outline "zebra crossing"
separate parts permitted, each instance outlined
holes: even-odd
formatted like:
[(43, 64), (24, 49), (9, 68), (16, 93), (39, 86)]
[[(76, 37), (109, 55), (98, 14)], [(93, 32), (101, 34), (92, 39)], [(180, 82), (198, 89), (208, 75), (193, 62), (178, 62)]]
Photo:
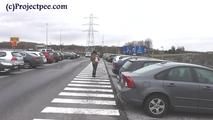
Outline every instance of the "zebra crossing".
[(118, 120), (120, 116), (120, 112), (117, 106), (114, 95), (110, 80), (109, 80), (103, 61), (100, 61), (100, 62), (97, 69), (97, 77), (91, 77), (92, 71), (92, 65), (90, 64), (84, 69), (72, 80), (67, 85), (57, 96), (57, 97), (52, 100), (50, 104), (43, 109), (38, 115), (37, 117), (32, 120), (97, 120), (95, 119), (100, 120), (98, 119), (105, 120)]

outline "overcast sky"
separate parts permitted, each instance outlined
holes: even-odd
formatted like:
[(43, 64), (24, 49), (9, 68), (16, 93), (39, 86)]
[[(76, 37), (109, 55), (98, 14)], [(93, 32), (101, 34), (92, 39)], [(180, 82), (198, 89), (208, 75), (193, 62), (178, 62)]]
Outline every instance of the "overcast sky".
[[(148, 38), (152, 39), (154, 48), (168, 50), (172, 45), (176, 46), (184, 46), (186, 50), (207, 51), (213, 51), (213, 0), (1, 0), (0, 7), (0, 42), (5, 41), (9, 41), (10, 36), (15, 36), (20, 37), (20, 41), (25, 41), (42, 43), (46, 43), (46, 23), (48, 23), (48, 37), (49, 44), (59, 44), (60, 32), (61, 30), (62, 38), (62, 43), (69, 44), (86, 45), (87, 37), (87, 33), (82, 31), (89, 28), (85, 25), (89, 20), (84, 18), (89, 16), (92, 13), (98, 18), (93, 21), (100, 25), (93, 27), (98, 31), (95, 35), (95, 45), (101, 45), (103, 36), (104, 34), (104, 45), (117, 45), (121, 46), (130, 41), (144, 40)], [(24, 10), (17, 10), (14, 12), (6, 12), (6, 6), (8, 3), (31, 4), (64, 4), (68, 5), (68, 10), (44, 10), (40, 11), (36, 10), (32, 10), (27, 12)]]

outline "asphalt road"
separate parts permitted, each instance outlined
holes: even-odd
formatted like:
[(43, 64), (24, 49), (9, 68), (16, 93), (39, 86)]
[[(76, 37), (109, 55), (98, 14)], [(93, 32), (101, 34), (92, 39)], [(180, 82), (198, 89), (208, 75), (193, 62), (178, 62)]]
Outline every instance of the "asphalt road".
[(50, 64), (40, 67), (36, 69), (23, 70), (16, 72), (12, 73), (9, 75), (1, 75), (0, 78), (0, 120), (31, 120), (35, 118), (37, 114), (39, 114), (42, 109), (66, 86), (79, 72), (89, 64), (89, 60), (84, 58), (80, 58), (73, 60), (65, 60), (58, 63)]
[[(168, 115), (162, 118), (160, 118), (156, 119), (148, 116), (144, 114), (142, 106), (134, 106), (130, 104), (127, 104), (121, 100), (119, 102), (124, 110), (128, 120), (161, 120), (211, 120), (213, 119), (213, 115), (211, 114), (201, 114), (197, 113), (181, 112), (170, 111)], [(118, 86), (118, 82), (116, 75), (112, 73), (112, 63), (106, 62), (105, 62), (107, 67), (110, 78), (113, 84), (114, 88), (116, 92), (116, 94), (117, 98), (119, 93)]]
[(95, 78), (91, 77), (92, 70), (92, 66), (88, 58), (78, 58), (80, 59), (69, 60), (65, 60), (58, 63), (50, 64), (46, 64), (43, 66), (36, 69), (24, 69), (20, 71), (14, 72), (8, 75), (0, 75), (0, 120), (127, 120), (126, 114), (123, 110), (117, 98), (111, 81), (108, 76), (106, 68), (103, 61), (100, 61), (97, 69), (97, 73)]

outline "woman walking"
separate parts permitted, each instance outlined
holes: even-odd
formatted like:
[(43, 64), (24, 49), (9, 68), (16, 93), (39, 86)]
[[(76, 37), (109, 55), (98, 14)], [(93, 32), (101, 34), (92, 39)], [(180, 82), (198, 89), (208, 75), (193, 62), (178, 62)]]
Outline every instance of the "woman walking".
[(96, 51), (93, 51), (91, 55), (91, 58), (90, 59), (92, 63), (93, 69), (92, 76), (95, 77), (96, 76), (96, 72), (99, 60), (99, 56), (98, 56)]

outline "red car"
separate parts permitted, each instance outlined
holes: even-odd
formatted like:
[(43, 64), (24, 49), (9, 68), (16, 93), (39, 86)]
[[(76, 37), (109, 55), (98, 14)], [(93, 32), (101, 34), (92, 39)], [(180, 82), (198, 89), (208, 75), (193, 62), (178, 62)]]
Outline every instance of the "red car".
[(47, 63), (51, 63), (55, 62), (55, 58), (54, 58), (53, 54), (51, 54), (48, 52), (42, 52), (45, 56), (47, 60)]

